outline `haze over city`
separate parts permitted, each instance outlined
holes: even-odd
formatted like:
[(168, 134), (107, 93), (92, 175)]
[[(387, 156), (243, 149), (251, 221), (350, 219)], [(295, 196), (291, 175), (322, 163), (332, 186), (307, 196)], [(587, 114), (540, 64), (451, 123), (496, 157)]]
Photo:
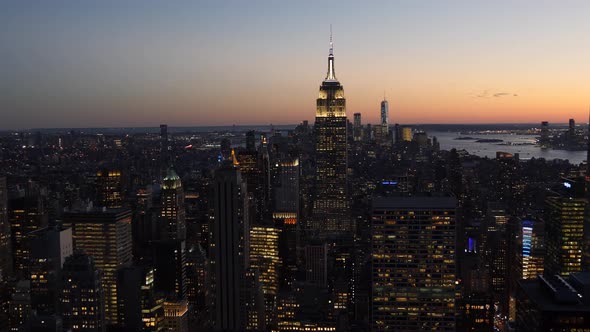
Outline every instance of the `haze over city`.
[(64, 127), (114, 127), (153, 126), (165, 122), (172, 126), (193, 126), (247, 124), (295, 124), (314, 117), (318, 84), (325, 76), (330, 24), (333, 28), (336, 75), (345, 87), (348, 116), (360, 111), (368, 123), (379, 121), (379, 103), (385, 94), (390, 103), (391, 123), (537, 123), (543, 120), (564, 123), (569, 117), (585, 123), (587, 117), (590, 68), (587, 64), (590, 49), (585, 32), (590, 31), (589, 2), (524, 2), (500, 1), (489, 3), (463, 1), (371, 2), (331, 1), (296, 3), (263, 1), (205, 2), (174, 2), (163, 6), (157, 2), (145, 1), (83, 3), (71, 1), (31, 2), (12, 2), (0, 6), (0, 129)]

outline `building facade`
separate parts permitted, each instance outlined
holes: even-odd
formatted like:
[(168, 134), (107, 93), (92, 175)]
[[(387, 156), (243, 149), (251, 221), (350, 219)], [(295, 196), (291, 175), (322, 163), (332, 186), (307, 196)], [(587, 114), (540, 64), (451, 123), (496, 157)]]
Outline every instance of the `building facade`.
[(383, 197), (375, 198), (373, 202), (371, 230), (372, 262), (372, 317), (371, 322), (373, 331), (422, 331), (426, 330), (455, 331), (455, 310), (456, 252), (455, 217), (456, 201), (453, 197)]
[(117, 287), (117, 268), (132, 261), (131, 211), (127, 209), (110, 209), (104, 208), (64, 214), (64, 223), (66, 227), (71, 227), (75, 250), (80, 250), (93, 257), (94, 263), (98, 269), (102, 270), (102, 286), (104, 293), (105, 319), (108, 324), (118, 324)]

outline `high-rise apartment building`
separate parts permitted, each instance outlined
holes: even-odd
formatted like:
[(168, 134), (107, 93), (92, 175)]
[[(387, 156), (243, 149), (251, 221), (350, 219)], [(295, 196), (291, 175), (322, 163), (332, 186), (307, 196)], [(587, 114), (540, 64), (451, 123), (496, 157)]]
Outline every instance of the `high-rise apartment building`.
[(79, 212), (72, 212), (64, 214), (64, 226), (73, 228), (72, 229), (75, 250), (80, 250), (93, 257), (94, 263), (98, 269), (102, 270), (102, 286), (104, 293), (105, 319), (108, 324), (116, 324), (118, 320), (117, 295), (117, 269), (123, 265), (132, 262), (131, 210), (125, 209), (103, 209), (91, 209)]
[(347, 130), (346, 103), (342, 86), (335, 76), (333, 47), (330, 39), (330, 48), (328, 60), (328, 70), (326, 78), (321, 84), (317, 103), (315, 124), (316, 146), (316, 192), (313, 207), (314, 230), (324, 236), (329, 236), (340, 233), (352, 232), (352, 226), (349, 214), (349, 204), (347, 190)]
[(456, 259), (455, 210), (457, 204), (455, 198), (443, 196), (416, 196), (412, 197), (377, 197), (373, 201), (371, 231), (372, 263), (372, 317), (371, 322), (373, 331), (423, 331), (427, 330), (446, 331), (455, 331), (455, 305)]

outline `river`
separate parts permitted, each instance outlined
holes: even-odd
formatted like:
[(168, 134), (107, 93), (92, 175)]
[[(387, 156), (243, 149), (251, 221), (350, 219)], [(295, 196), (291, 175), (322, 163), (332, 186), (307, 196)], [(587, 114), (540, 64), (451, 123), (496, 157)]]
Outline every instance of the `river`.
[[(574, 151), (547, 149), (542, 149), (534, 144), (536, 140), (535, 135), (497, 134), (475, 135), (461, 135), (457, 132), (428, 131), (428, 136), (436, 136), (440, 144), (441, 149), (448, 150), (455, 148), (459, 150), (463, 149), (467, 151), (471, 154), (477, 155), (482, 157), (495, 158), (497, 151), (507, 152), (512, 154), (519, 153), (520, 159), (543, 158), (548, 159), (559, 159), (568, 160), (574, 164), (579, 164), (586, 160), (586, 151)], [(499, 139), (503, 141), (502, 143), (484, 143), (476, 142), (477, 139)], [(454, 138), (467, 136), (475, 139), (473, 140), (458, 140)], [(518, 145), (523, 143), (532, 145)]]

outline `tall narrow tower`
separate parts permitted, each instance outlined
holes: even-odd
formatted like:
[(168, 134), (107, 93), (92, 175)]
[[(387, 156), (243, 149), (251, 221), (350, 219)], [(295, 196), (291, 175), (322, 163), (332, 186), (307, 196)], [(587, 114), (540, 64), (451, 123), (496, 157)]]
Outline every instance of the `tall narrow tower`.
[(328, 71), (325, 79), (321, 85), (317, 102), (315, 126), (316, 144), (316, 196), (313, 206), (314, 231), (329, 236), (339, 232), (347, 232), (352, 230), (348, 211), (349, 205), (347, 191), (347, 130), (346, 105), (342, 86), (335, 76), (333, 46), (331, 36), (328, 63)]
[(383, 126), (387, 126), (388, 124), (389, 117), (388, 110), (388, 101), (387, 101), (384, 96), (384, 100), (381, 103), (380, 113), (381, 121), (381, 125)]
[(215, 326), (216, 330), (238, 331), (244, 327), (247, 319), (242, 312), (244, 301), (242, 293), (249, 257), (249, 231), (246, 186), (242, 179), (237, 160), (232, 163), (228, 162), (215, 171), (213, 186), (213, 218), (211, 227), (212, 239), (210, 250), (213, 275), (215, 314)]
[(185, 201), (184, 192), (180, 178), (171, 167), (168, 171), (166, 176), (163, 181), (162, 188), (160, 219), (160, 233), (163, 239), (183, 240), (186, 239), (186, 224)]
[(389, 112), (388, 101), (384, 98), (380, 105), (380, 125), (376, 127), (375, 132), (377, 140), (382, 143), (386, 141), (389, 133), (388, 115)]

